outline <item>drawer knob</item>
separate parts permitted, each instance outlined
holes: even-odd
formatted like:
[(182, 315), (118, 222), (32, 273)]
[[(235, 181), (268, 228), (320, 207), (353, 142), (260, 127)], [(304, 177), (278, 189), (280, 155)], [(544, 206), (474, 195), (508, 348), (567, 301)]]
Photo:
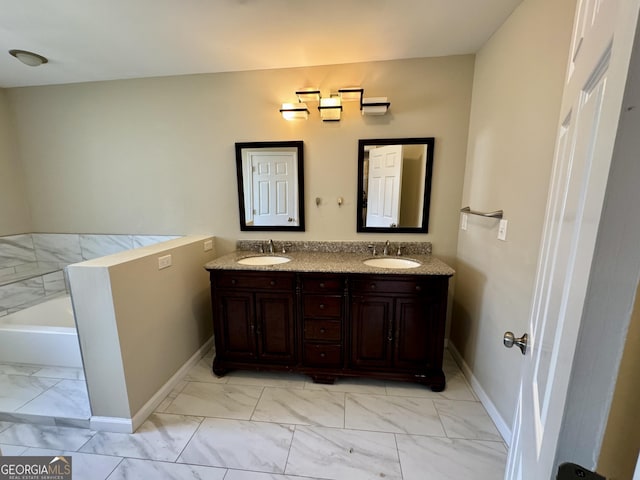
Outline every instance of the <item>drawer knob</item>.
[(271, 280), (270, 283), (271, 286), (273, 286), (277, 283), (275, 281)]
[(325, 305), (324, 304), (320, 304), (319, 307), (321, 310), (325, 308)]
[(370, 286), (371, 289), (376, 289), (376, 285), (375, 283), (371, 283)]
[(237, 281), (236, 279), (232, 279), (231, 282), (232, 285), (234, 285), (238, 282)]
[(319, 285), (320, 288), (325, 288), (325, 286), (324, 282), (321, 282)]
[(320, 333), (324, 334), (326, 331), (326, 329), (324, 328), (320, 328)]
[(321, 352), (319, 356), (322, 358), (326, 357), (326, 353), (325, 352)]
[(420, 285), (416, 285), (415, 287), (416, 291), (421, 291), (422, 289)]

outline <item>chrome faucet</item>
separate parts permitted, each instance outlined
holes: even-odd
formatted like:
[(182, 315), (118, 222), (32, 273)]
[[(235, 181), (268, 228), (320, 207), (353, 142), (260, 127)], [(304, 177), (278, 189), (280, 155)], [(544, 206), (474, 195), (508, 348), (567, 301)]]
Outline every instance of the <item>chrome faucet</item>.
[(273, 254), (274, 252), (274, 243), (272, 239), (271, 238), (268, 242), (268, 253)]
[(385, 245), (383, 251), (383, 255), (387, 256), (389, 253), (390, 244), (389, 240), (386, 240)]

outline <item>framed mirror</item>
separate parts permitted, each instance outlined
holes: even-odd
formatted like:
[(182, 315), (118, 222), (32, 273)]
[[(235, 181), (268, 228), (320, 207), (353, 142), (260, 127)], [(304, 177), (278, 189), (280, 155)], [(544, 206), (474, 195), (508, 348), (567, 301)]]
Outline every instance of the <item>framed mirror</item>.
[(242, 231), (305, 231), (304, 214), (303, 141), (283, 141), (281, 142), (248, 142), (235, 144), (239, 205), (240, 227)]
[(434, 137), (404, 138), (359, 140), (358, 149), (358, 179), (357, 232), (420, 233), (427, 233), (428, 227), (434, 147)]

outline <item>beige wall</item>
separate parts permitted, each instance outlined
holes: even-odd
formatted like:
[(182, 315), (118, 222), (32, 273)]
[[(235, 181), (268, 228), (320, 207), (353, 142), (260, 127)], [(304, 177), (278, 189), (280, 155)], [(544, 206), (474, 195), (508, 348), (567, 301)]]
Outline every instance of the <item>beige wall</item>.
[[(462, 56), (221, 74), (212, 74), (12, 89), (7, 94), (16, 115), (19, 146), (29, 188), (34, 230), (54, 232), (128, 233), (163, 234), (215, 233), (222, 253), (230, 249), (236, 238), (257, 238), (327, 240), (386, 239), (388, 235), (356, 234), (357, 139), (431, 136), (436, 138), (430, 231), (428, 235), (395, 234), (395, 240), (432, 240), (435, 254), (452, 262), (456, 255), (458, 214), (466, 152), (474, 56)], [(305, 195), (307, 230), (303, 233), (243, 233), (239, 230), (234, 141), (304, 140), (305, 144)], [(391, 102), (390, 114), (382, 117), (362, 117), (355, 102), (345, 104), (341, 123), (322, 123), (313, 103), (311, 117), (307, 122), (285, 122), (278, 113), (281, 102), (291, 100), (296, 89), (315, 84), (326, 93), (337, 88), (361, 83), (369, 96), (387, 95)], [(323, 203), (316, 208), (314, 197), (322, 197)], [(336, 204), (339, 196), (344, 197), (342, 208)]]
[(597, 472), (612, 480), (619, 479), (632, 478), (640, 450), (640, 431), (637, 427), (637, 409), (640, 404), (640, 365), (638, 361), (640, 357), (640, 287), (636, 291), (635, 303), (625, 344), (624, 352), (618, 373), (616, 387), (609, 415), (605, 434), (598, 462)]
[(507, 329), (519, 335), (527, 329), (535, 272), (554, 147), (555, 136), (575, 3), (571, 1), (525, 0), (477, 54), (476, 59), (467, 159), (462, 204), (481, 211), (503, 210), (508, 223), (507, 241), (497, 240), (498, 221), (469, 215), (468, 230), (459, 233), (456, 284), (450, 340), (502, 420), (503, 432), (511, 428), (519, 383), (522, 357), (517, 349), (507, 350), (502, 345), (502, 336)]
[(6, 90), (0, 88), (0, 236), (31, 232), (31, 224), (23, 173), (19, 161), (12, 115), (9, 110)]
[[(202, 266), (215, 257), (215, 250), (204, 251), (204, 241), (211, 238), (206, 236), (191, 236), (70, 265), (68, 271), (93, 416), (129, 419), (135, 416), (212, 335), (211, 310), (208, 275)], [(172, 267), (158, 270), (158, 256), (172, 255)]]

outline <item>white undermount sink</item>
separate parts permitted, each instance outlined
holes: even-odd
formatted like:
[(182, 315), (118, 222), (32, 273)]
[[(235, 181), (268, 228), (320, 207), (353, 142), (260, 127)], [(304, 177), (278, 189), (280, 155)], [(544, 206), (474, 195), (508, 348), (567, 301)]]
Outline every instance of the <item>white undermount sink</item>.
[(365, 265), (373, 267), (386, 268), (404, 269), (415, 268), (421, 265), (421, 263), (417, 261), (409, 259), (393, 257), (380, 257), (378, 258), (372, 258), (362, 261)]
[(285, 263), (289, 262), (291, 259), (287, 257), (272, 255), (262, 255), (256, 256), (247, 257), (237, 260), (237, 263), (244, 265), (265, 266)]

